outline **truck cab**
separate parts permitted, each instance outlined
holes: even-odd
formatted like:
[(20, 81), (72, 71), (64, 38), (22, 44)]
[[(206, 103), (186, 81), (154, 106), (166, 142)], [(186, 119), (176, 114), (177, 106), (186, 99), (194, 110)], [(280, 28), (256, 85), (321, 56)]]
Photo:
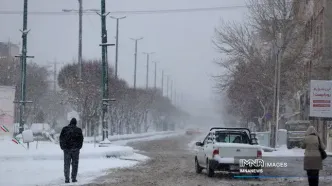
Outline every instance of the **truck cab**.
[(287, 148), (290, 149), (291, 149), (295, 147), (301, 148), (301, 143), (303, 140), (305, 136), (306, 131), (310, 125), (310, 121), (306, 120), (295, 120), (293, 121), (288, 121), (285, 123), (285, 127), (287, 131)]

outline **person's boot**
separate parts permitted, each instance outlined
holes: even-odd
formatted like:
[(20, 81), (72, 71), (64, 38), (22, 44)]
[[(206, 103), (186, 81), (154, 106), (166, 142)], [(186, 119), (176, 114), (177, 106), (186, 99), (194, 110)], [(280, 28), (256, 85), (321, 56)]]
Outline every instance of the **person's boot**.
[(66, 178), (65, 183), (70, 183), (69, 179), (67, 179)]
[(78, 181), (75, 179), (77, 178), (73, 179), (72, 180), (73, 183)]

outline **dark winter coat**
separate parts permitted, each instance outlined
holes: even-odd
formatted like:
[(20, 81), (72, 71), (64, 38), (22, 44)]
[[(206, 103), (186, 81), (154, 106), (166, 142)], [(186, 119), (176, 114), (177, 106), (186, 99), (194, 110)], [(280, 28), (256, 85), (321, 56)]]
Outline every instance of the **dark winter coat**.
[(68, 126), (63, 127), (62, 131), (61, 132), (59, 142), (60, 140), (60, 146), (62, 150), (78, 150), (82, 148), (84, 138), (83, 135), (82, 130), (78, 127), (76, 126), (77, 122), (75, 118), (73, 118)]

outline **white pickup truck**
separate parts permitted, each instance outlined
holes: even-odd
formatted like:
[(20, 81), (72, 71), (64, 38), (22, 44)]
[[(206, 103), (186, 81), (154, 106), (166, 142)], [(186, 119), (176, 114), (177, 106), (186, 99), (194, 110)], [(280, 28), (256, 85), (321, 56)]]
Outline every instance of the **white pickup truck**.
[[(249, 129), (245, 128), (221, 128), (217, 127), (215, 128), (211, 128), (210, 131), (203, 141), (204, 142), (196, 142), (197, 150), (195, 157), (195, 168), (197, 173), (201, 173), (203, 169), (206, 169), (208, 177), (213, 177), (215, 171), (239, 172), (241, 168), (239, 165), (239, 159), (247, 159), (245, 160), (253, 159), (258, 159), (262, 158), (262, 148), (254, 143), (254, 139), (251, 138), (251, 133)], [(257, 165), (256, 167), (244, 167), (247, 169), (258, 169)], [(258, 170), (254, 175), (259, 175)]]

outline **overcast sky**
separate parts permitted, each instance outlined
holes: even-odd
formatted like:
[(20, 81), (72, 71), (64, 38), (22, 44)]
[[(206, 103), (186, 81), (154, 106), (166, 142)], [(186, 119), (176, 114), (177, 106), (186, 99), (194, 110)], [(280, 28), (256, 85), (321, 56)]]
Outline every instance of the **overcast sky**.
[[(128, 14), (126, 19), (121, 20), (120, 25), (119, 48), (119, 76), (133, 86), (134, 57), (134, 43), (129, 37), (145, 37), (139, 43), (138, 54), (137, 86), (145, 87), (146, 63), (146, 56), (141, 52), (157, 52), (151, 56), (151, 61), (159, 61), (158, 68), (158, 87), (161, 83), (161, 69), (174, 80), (177, 91), (184, 93), (185, 108), (191, 108), (191, 112), (210, 112), (213, 106), (211, 99), (213, 95), (212, 87), (215, 83), (211, 80), (211, 76), (221, 71), (212, 61), (218, 54), (214, 49), (211, 41), (214, 34), (214, 29), (219, 23), (220, 19), (240, 21), (244, 19), (246, 8), (227, 9), (205, 12), (196, 12), (157, 14)], [(36, 64), (49, 65), (55, 58), (58, 62), (65, 63), (77, 58), (78, 32), (78, 16), (72, 15), (30, 15), (28, 25), (31, 30), (28, 36), (28, 55), (34, 55)], [(199, 8), (245, 5), (245, 0), (234, 0), (230, 1), (222, 0), (169, 0), (165, 1), (159, 0), (106, 0), (106, 11), (170, 9)], [(83, 20), (83, 58), (100, 58), (101, 52), (99, 45), (101, 41), (100, 30), (100, 17), (96, 15), (84, 15)], [(0, 41), (6, 41), (10, 40), (15, 43), (21, 43), (21, 34), (18, 30), (22, 28), (22, 16), (0, 14)], [(78, 0), (29, 0), (29, 11), (60, 11), (64, 9), (78, 9)], [(0, 0), (0, 11), (6, 10), (23, 11), (23, 0)], [(115, 20), (107, 18), (108, 39), (110, 43), (115, 43)], [(96, 8), (100, 10), (100, 0), (83, 0), (84, 9)], [(115, 48), (109, 48), (109, 65), (114, 65)], [(154, 68), (150, 64), (150, 86), (153, 86)], [(122, 16), (117, 14), (113, 16)]]

